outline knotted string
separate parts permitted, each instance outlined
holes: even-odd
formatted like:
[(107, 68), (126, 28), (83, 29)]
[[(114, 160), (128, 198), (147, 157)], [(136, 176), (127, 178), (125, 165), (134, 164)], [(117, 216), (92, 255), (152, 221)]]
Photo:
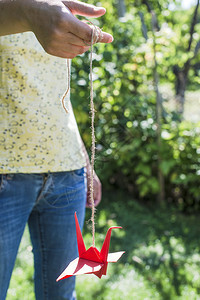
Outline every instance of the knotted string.
[(92, 138), (91, 145), (91, 162), (90, 169), (91, 167), (90, 176), (90, 202), (92, 206), (91, 208), (92, 210), (91, 220), (92, 224), (92, 231), (93, 243), (93, 247), (95, 247), (95, 214), (94, 195), (94, 171), (95, 151), (95, 130), (94, 125), (95, 115), (95, 111), (93, 97), (93, 75), (92, 70), (93, 50), (93, 43), (96, 26), (92, 27), (91, 47), (90, 58), (90, 102), (91, 122), (91, 140)]
[[(92, 72), (93, 68), (92, 64), (93, 60), (93, 43), (95, 43), (101, 40), (102, 36), (100, 35), (102, 34), (101, 30), (89, 21), (88, 20), (86, 21), (93, 25), (92, 26), (91, 48), (90, 57), (90, 102), (91, 124), (91, 154), (90, 175), (90, 200), (92, 213), (91, 215), (92, 229), (92, 233), (93, 247), (95, 247), (95, 214), (94, 193), (94, 172), (95, 152), (95, 128), (94, 124), (95, 116), (95, 112), (93, 96), (93, 74)], [(67, 60), (68, 80), (68, 84), (67, 89), (63, 95), (61, 99), (62, 106), (66, 113), (68, 113), (69, 112), (65, 104), (65, 99), (70, 89), (70, 63), (68, 58)]]

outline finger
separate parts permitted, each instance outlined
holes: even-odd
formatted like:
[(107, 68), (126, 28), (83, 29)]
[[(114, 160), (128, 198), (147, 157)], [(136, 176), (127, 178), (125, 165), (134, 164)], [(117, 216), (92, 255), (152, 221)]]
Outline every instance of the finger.
[[(93, 30), (90, 25), (83, 21), (81, 21), (71, 14), (69, 14), (69, 12), (66, 7), (66, 14), (64, 14), (63, 19), (62, 26), (63, 32), (68, 33), (66, 32), (70, 33), (69, 32), (73, 34), (79, 38), (87, 42), (88, 43), (90, 43), (92, 35), (92, 30)], [(102, 32), (101, 37), (101, 42), (104, 43), (109, 43), (113, 41), (113, 36), (105, 32)]]
[(61, 46), (64, 51), (65, 52), (69, 53), (73, 53), (75, 55), (79, 55), (84, 53), (90, 49), (90, 47), (88, 46), (81, 46), (73, 45), (71, 42), (70, 44), (66, 44), (66, 47), (63, 43), (60, 47), (61, 49)]
[[(113, 41), (113, 36), (110, 34), (106, 32), (104, 32), (98, 27), (94, 25), (90, 22), (86, 20), (82, 20), (82, 22), (87, 24), (92, 28), (94, 36), (93, 34), (93, 37), (94, 43), (99, 43), (97, 42), (105, 43), (109, 43)], [(84, 41), (87, 43), (88, 43), (88, 41)]]
[(99, 197), (95, 199), (94, 202), (94, 206), (97, 207), (101, 201), (101, 197)]
[(48, 46), (48, 49), (45, 49), (49, 54), (65, 58), (73, 58), (76, 56), (84, 53), (90, 49), (90, 47), (85, 45), (83, 46), (74, 45), (70, 43), (69, 42), (68, 40), (64, 40), (64, 35), (59, 36), (55, 38), (54, 38)]
[(97, 176), (95, 187), (94, 190), (94, 203), (95, 207), (100, 203), (102, 196), (102, 192), (101, 183), (99, 179), (98, 178)]
[(70, 33), (67, 33), (65, 37), (62, 38), (66, 40), (66, 41), (70, 41), (71, 44), (78, 46), (84, 46), (84, 47), (86, 46), (83, 40), (84, 39), (82, 39), (79, 37), (69, 32)]
[(72, 13), (73, 14), (82, 16), (95, 17), (99, 17), (105, 14), (106, 10), (106, 9), (102, 7), (98, 7), (88, 4), (78, 1), (62, 1), (67, 7), (68, 8), (69, 8)]
[(70, 33), (69, 32), (74, 35), (83, 40), (89, 41), (91, 40), (92, 32), (92, 28), (87, 24), (79, 20), (74, 16), (70, 14), (70, 16), (67, 12), (63, 17), (62, 27), (62, 31), (66, 33)]
[(64, 48), (65, 48), (66, 51), (71, 50), (68, 48), (73, 46), (72, 45), (78, 48), (74, 48), (72, 52), (76, 52), (79, 54), (83, 53), (90, 49), (90, 45), (86, 45), (85, 41), (79, 37), (69, 32), (66, 33), (61, 30), (57, 32), (51, 43), (58, 47), (58, 44), (56, 43), (59, 43), (59, 47)]
[(92, 206), (91, 199), (91, 195), (89, 190), (87, 193), (87, 196), (86, 207), (91, 208)]
[(62, 58), (68, 59), (72, 59), (81, 54), (87, 51), (86, 49), (84, 52), (78, 53), (70, 52), (59, 49), (57, 49), (49, 48), (48, 51), (46, 51), (48, 54)]
[(101, 37), (98, 42), (103, 43), (111, 43), (113, 40), (113, 36), (110, 34), (105, 32), (101, 32)]
[(65, 52), (61, 50), (53, 51), (54, 50), (50, 50), (46, 52), (49, 54), (57, 57), (68, 59), (72, 59), (76, 57), (78, 55), (76, 55), (72, 53)]
[[(82, 40), (81, 44), (88, 45), (90, 45), (92, 37), (92, 30), (93, 30), (90, 25), (89, 27), (91, 31), (90, 33), (88, 30), (89, 29), (85, 29), (88, 31), (82, 32), (82, 36), (81, 37), (79, 33), (77, 37), (77, 32), (74, 30), (72, 35), (74, 35), (74, 40), (76, 37), (80, 40)], [(100, 37), (97, 42), (102, 43), (110, 43), (114, 40), (112, 35), (106, 32), (101, 31)], [(86, 24), (88, 26), (84, 21), (80, 22), (83, 24)], [(94, 35), (94, 39), (95, 41), (95, 37)]]

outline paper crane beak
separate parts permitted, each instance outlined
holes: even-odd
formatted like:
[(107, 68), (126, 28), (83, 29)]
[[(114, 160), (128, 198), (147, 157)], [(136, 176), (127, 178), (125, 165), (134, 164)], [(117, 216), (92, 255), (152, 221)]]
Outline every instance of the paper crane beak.
[(103, 260), (103, 261), (107, 261), (108, 253), (109, 251), (110, 241), (112, 229), (116, 229), (117, 228), (121, 229), (123, 227), (117, 226), (112, 226), (114, 227), (110, 227), (107, 232), (102, 248), (100, 254), (101, 252), (101, 256)]

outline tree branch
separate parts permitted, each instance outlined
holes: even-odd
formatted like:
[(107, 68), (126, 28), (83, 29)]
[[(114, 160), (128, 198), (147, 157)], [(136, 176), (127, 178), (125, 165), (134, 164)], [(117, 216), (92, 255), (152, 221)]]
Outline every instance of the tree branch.
[(194, 57), (193, 57), (194, 59), (197, 55), (200, 48), (200, 40), (199, 40), (196, 45), (194, 52)]
[(192, 58), (190, 58), (185, 62), (184, 66), (183, 71), (185, 75), (186, 77), (188, 73), (188, 72), (191, 67), (191, 63), (193, 59), (194, 60), (196, 57), (199, 51), (200, 47), (200, 40), (199, 40), (196, 45), (194, 50), (194, 54)]
[(139, 16), (141, 21), (142, 27), (142, 32), (145, 39), (147, 41), (148, 38), (147, 27), (144, 20), (144, 16), (142, 12), (140, 10), (139, 12)]
[(149, 2), (147, 1), (149, 0), (142, 0), (142, 4), (144, 4), (147, 8), (148, 12), (151, 13), (153, 20), (153, 25), (155, 30), (157, 31), (161, 30), (160, 29), (156, 15)]
[(194, 29), (197, 22), (197, 18), (199, 3), (200, 5), (200, 0), (197, 0), (197, 3), (195, 8), (193, 17), (190, 30), (190, 37), (188, 45), (187, 51), (190, 51), (192, 42), (193, 40)]
[(123, 18), (125, 15), (126, 11), (126, 7), (124, 1), (125, 0), (118, 0), (117, 4), (118, 10), (119, 18)]

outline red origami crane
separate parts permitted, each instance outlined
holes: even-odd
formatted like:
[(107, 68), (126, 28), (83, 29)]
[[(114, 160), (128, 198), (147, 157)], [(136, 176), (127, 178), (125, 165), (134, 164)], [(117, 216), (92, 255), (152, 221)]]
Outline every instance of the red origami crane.
[(84, 274), (94, 274), (100, 278), (104, 275), (106, 275), (108, 262), (117, 262), (122, 255), (123, 255), (124, 251), (113, 253), (108, 253), (109, 249), (110, 240), (111, 234), (112, 229), (119, 228), (123, 228), (118, 226), (110, 227), (107, 232), (102, 248), (100, 252), (96, 247), (92, 246), (87, 250), (86, 250), (82, 235), (78, 221), (76, 213), (75, 214), (75, 218), (77, 238), (79, 257), (72, 261), (63, 272), (57, 279), (57, 281), (73, 276)]

